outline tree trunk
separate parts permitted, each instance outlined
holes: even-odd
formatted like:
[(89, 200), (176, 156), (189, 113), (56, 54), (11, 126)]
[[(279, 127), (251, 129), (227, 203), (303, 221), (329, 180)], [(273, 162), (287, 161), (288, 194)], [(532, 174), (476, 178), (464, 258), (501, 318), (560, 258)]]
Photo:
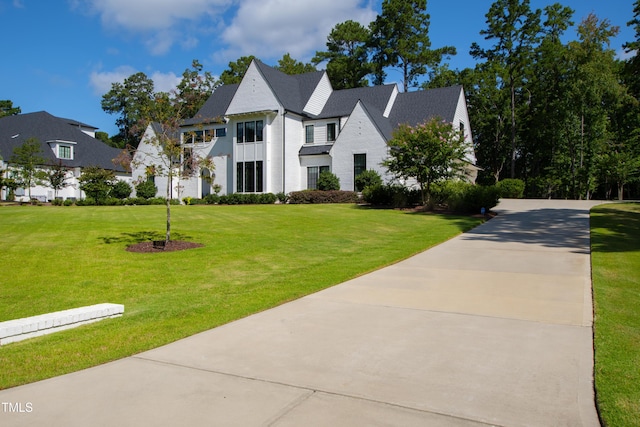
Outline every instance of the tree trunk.
[(171, 210), (170, 205), (171, 207), (171, 201), (170, 196), (171, 198), (172, 177), (172, 173), (173, 172), (169, 171), (167, 180), (166, 201), (166, 229), (165, 242), (168, 243), (171, 238)]
[(516, 128), (515, 105), (515, 85), (512, 79), (511, 86), (511, 167), (510, 176), (513, 180), (515, 177), (516, 151)]
[(618, 200), (621, 201), (623, 200), (623, 194), (624, 184), (621, 182), (619, 182), (618, 185)]

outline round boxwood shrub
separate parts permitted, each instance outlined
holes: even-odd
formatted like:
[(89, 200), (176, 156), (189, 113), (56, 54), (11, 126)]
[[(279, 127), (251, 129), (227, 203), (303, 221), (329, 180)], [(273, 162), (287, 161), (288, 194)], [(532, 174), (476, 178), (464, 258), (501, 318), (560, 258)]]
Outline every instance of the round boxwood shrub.
[(355, 179), (356, 190), (361, 192), (366, 188), (371, 186), (382, 185), (382, 179), (380, 175), (377, 171), (373, 170), (367, 170), (360, 173)]
[(110, 194), (113, 197), (119, 199), (125, 199), (129, 197), (132, 191), (132, 187), (127, 182), (123, 181), (116, 181), (112, 187)]
[(317, 189), (323, 191), (333, 191), (340, 190), (340, 182), (338, 177), (334, 173), (327, 171), (323, 171), (319, 176), (317, 183)]
[(136, 186), (136, 195), (141, 198), (148, 199), (155, 197), (157, 192), (157, 188), (153, 182), (149, 180), (147, 180), (140, 183)]
[(500, 197), (505, 198), (522, 198), (524, 194), (525, 184), (522, 180), (518, 179), (505, 179), (498, 182), (496, 186), (499, 192)]

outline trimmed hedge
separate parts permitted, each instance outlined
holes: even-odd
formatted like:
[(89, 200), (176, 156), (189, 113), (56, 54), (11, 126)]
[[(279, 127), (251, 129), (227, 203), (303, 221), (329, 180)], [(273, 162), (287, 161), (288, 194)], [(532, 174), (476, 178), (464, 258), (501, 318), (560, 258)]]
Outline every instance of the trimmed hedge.
[(372, 206), (398, 208), (411, 207), (419, 204), (421, 200), (421, 194), (419, 190), (413, 190), (400, 185), (386, 184), (377, 184), (379, 185), (368, 186), (363, 189), (362, 193), (364, 201), (372, 205)]
[[(276, 195), (269, 193), (260, 193), (262, 194), (254, 193), (233, 193), (227, 195), (219, 196), (218, 201), (219, 204), (235, 205), (248, 204), (274, 204), (277, 199)], [(209, 200), (215, 200), (214, 195), (210, 195)]]
[(288, 202), (291, 204), (312, 204), (335, 203), (355, 203), (359, 200), (357, 192), (349, 191), (333, 190), (329, 191), (315, 190), (302, 190), (304, 191), (290, 192)]

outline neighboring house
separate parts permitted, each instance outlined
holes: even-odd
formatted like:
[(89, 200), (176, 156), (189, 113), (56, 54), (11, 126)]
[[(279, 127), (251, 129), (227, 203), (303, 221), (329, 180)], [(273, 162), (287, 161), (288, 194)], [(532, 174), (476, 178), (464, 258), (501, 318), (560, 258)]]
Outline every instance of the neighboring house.
[[(287, 75), (254, 59), (240, 84), (222, 86), (216, 89), (195, 117), (184, 122), (181, 128), (184, 151), (189, 155), (214, 158), (215, 171), (198, 171), (193, 178), (181, 179), (171, 192), (173, 198), (190, 197), (200, 198), (212, 192), (212, 183), (220, 186), (222, 194), (235, 193), (288, 192), (315, 188), (319, 174), (327, 169), (340, 179), (341, 190), (355, 190), (355, 176), (364, 170), (371, 169), (378, 171), (387, 183), (392, 178), (381, 164), (388, 156), (387, 142), (400, 124), (416, 125), (434, 117), (439, 117), (463, 130), (471, 147), (471, 129), (462, 86), (405, 93), (400, 93), (396, 84), (334, 91), (325, 71), (294, 75)], [(149, 126), (134, 158), (139, 165), (131, 172), (135, 181), (145, 179), (150, 164), (140, 160), (150, 158), (154, 148), (148, 142), (155, 134), (154, 126)], [(470, 147), (467, 158), (469, 179), (474, 182), (477, 172), (474, 153)], [(165, 195), (166, 183), (164, 179), (156, 183), (160, 195)]]
[[(117, 178), (129, 182), (131, 181), (130, 174), (122, 166), (114, 164), (113, 160), (123, 151), (112, 147), (95, 138), (96, 128), (74, 120), (56, 117), (46, 112), (42, 111), (33, 113), (23, 114), (0, 118), (0, 169), (4, 173), (3, 177), (11, 177), (13, 166), (10, 161), (15, 148), (21, 146), (27, 139), (34, 138), (41, 144), (41, 151), (40, 156), (45, 159), (44, 169), (51, 165), (61, 164), (68, 169), (66, 182), (70, 185), (58, 192), (57, 197), (64, 199), (71, 198), (79, 199), (84, 198), (84, 193), (79, 189), (78, 180), (84, 167), (95, 166), (115, 171)], [(38, 185), (31, 188), (32, 197), (44, 201), (53, 200), (55, 191), (45, 185)], [(20, 188), (15, 191), (17, 196), (28, 194), (28, 189)], [(6, 199), (7, 191), (4, 187), (0, 196), (2, 200)]]

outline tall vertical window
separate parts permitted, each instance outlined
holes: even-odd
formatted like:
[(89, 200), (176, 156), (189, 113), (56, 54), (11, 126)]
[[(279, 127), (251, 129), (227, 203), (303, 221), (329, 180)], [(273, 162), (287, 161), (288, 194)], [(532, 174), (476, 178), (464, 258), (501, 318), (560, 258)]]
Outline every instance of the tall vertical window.
[(241, 123), (237, 123), (237, 142), (240, 143), (244, 142), (244, 122), (239, 122)]
[(183, 152), (183, 174), (185, 175), (189, 175), (193, 170), (194, 165), (193, 164), (193, 156), (192, 149), (190, 148), (185, 148)]
[(362, 172), (366, 171), (366, 154), (354, 154), (354, 188), (355, 186), (355, 178), (359, 176)]
[(236, 168), (236, 192), (241, 193), (264, 192), (263, 161), (257, 161), (255, 162), (238, 162)]
[(330, 171), (329, 166), (314, 166), (312, 167), (307, 167), (307, 188), (313, 190), (317, 189), (317, 184), (319, 177), (321, 173), (326, 171)]
[(263, 141), (263, 129), (264, 125), (262, 120), (259, 120), (255, 122), (256, 126), (255, 133), (255, 137), (256, 141)]
[(335, 141), (336, 139), (336, 124), (334, 123), (330, 123), (328, 124), (327, 125), (327, 141)]
[(307, 125), (305, 128), (305, 143), (314, 143), (314, 125)]
[(245, 122), (245, 142), (255, 142), (255, 122)]

